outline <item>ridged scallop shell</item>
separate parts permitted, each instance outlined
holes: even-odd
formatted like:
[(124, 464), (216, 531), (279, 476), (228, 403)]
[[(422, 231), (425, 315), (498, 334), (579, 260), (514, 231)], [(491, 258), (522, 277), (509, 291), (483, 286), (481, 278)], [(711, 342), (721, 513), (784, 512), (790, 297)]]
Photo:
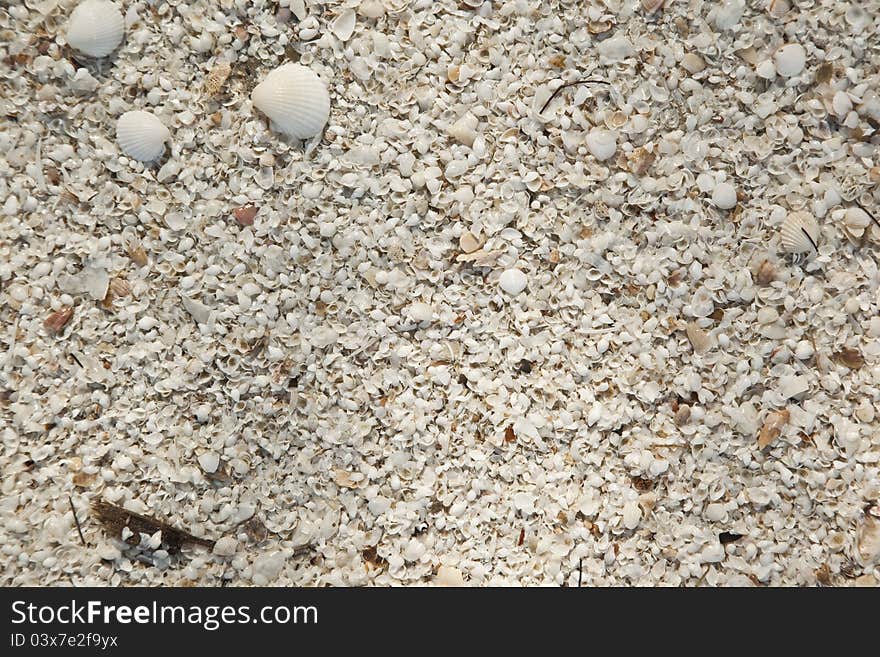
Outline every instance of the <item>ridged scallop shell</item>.
[(171, 134), (167, 127), (153, 114), (143, 111), (130, 111), (123, 114), (118, 120), (116, 130), (117, 141), (124, 154), (140, 161), (147, 162), (157, 159), (163, 154), (166, 141), (170, 140)]
[(85, 0), (73, 10), (66, 34), (67, 43), (81, 53), (93, 57), (105, 57), (114, 51), (121, 43), (124, 35), (125, 23), (122, 13), (116, 3), (106, 0)]
[(330, 108), (330, 98), (326, 85), (313, 71), (299, 64), (288, 63), (273, 70), (266, 77), (253, 91), (252, 98), (253, 104), (272, 121), (273, 128), (297, 139), (307, 139), (319, 134), (328, 121)]
[(784, 251), (791, 253), (805, 253), (817, 251), (820, 232), (820, 227), (812, 215), (806, 212), (799, 211), (789, 213), (780, 230), (781, 234), (781, 245)]

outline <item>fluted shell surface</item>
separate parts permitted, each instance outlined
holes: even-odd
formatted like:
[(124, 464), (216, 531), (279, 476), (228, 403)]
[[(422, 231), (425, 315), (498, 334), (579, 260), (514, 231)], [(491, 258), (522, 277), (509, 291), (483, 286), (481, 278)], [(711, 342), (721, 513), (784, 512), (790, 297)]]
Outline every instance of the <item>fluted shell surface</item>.
[(105, 57), (114, 51), (121, 43), (124, 35), (125, 23), (123, 16), (117, 4), (108, 0), (84, 0), (72, 12), (66, 35), (66, 39), (69, 45), (84, 54), (93, 57)]
[(808, 253), (818, 250), (818, 242), (820, 234), (820, 229), (818, 223), (812, 215), (806, 212), (800, 211), (789, 213), (780, 230), (781, 236), (781, 244), (784, 251), (791, 253)]
[(156, 116), (148, 112), (139, 110), (126, 112), (119, 118), (116, 129), (117, 141), (123, 153), (128, 156), (143, 162), (148, 162), (158, 158), (164, 153), (165, 143), (171, 136), (170, 131)]
[(274, 129), (297, 139), (307, 139), (320, 134), (329, 119), (330, 99), (326, 85), (313, 71), (299, 64), (288, 63), (273, 70), (266, 77), (252, 92), (253, 105), (270, 119)]

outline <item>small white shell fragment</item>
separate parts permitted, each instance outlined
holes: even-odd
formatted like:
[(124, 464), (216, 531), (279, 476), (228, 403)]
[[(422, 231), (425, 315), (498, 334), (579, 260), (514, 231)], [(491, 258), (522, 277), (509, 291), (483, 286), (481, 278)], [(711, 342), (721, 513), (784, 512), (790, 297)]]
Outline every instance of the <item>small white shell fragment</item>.
[(837, 91), (832, 99), (832, 110), (837, 117), (843, 118), (853, 109), (853, 104), (849, 95), (844, 91)]
[(799, 396), (809, 390), (809, 385), (807, 376), (787, 375), (780, 377), (778, 384), (778, 391), (783, 399), (788, 399)]
[(757, 65), (755, 70), (758, 77), (768, 80), (773, 80), (776, 76), (776, 68), (772, 60), (764, 60)]
[(448, 587), (462, 587), (467, 585), (463, 575), (458, 569), (448, 566), (440, 565), (432, 581), (433, 585)]
[(217, 540), (212, 550), (213, 554), (222, 557), (228, 557), (232, 556), (236, 553), (238, 546), (238, 542), (233, 536), (224, 536)]
[(105, 57), (114, 51), (121, 43), (124, 35), (125, 25), (124, 18), (117, 4), (108, 0), (84, 0), (72, 12), (66, 35), (67, 43), (80, 52), (91, 57)]
[(205, 324), (209, 322), (211, 318), (212, 310), (206, 305), (196, 300), (181, 295), (181, 300), (184, 307), (197, 323), (201, 324)]
[(736, 26), (740, 21), (743, 15), (745, 8), (745, 0), (721, 0), (714, 11), (714, 25), (720, 30), (727, 30)]
[(429, 304), (422, 302), (417, 302), (410, 305), (406, 313), (411, 320), (418, 323), (429, 321), (433, 318), (433, 309)]
[(712, 194), (712, 202), (717, 208), (726, 210), (734, 208), (737, 203), (737, 195), (735, 187), (727, 182), (720, 182), (714, 187)]
[(466, 254), (473, 253), (482, 246), (482, 243), (476, 235), (470, 231), (464, 231), (459, 238), (459, 245), (462, 251)]
[(792, 77), (801, 73), (805, 67), (806, 61), (806, 51), (800, 44), (790, 43), (782, 46), (775, 52), (773, 58), (775, 67), (778, 74), (784, 77)]
[(278, 131), (297, 139), (308, 139), (317, 135), (323, 130), (329, 118), (330, 108), (330, 98), (326, 85), (313, 71), (299, 64), (287, 63), (273, 70), (254, 89), (251, 96), (254, 106), (267, 116)]
[(586, 137), (586, 144), (590, 152), (597, 160), (602, 161), (607, 160), (613, 156), (616, 150), (616, 137), (614, 133), (608, 130), (597, 128), (593, 128)]
[(862, 565), (868, 567), (880, 563), (880, 521), (868, 512), (865, 512), (857, 527), (856, 544), (856, 552), (857, 558)]
[(855, 237), (861, 237), (865, 231), (873, 222), (872, 217), (859, 206), (847, 208), (844, 215), (844, 223), (848, 232)]
[(210, 451), (202, 453), (198, 457), (198, 461), (201, 468), (207, 473), (215, 473), (219, 465), (220, 457), (216, 452)]
[(110, 276), (104, 268), (92, 267), (86, 267), (78, 273), (74, 275), (61, 274), (58, 278), (58, 286), (60, 290), (69, 294), (86, 294), (94, 300), (99, 301), (105, 299), (110, 283)]
[(686, 334), (696, 354), (703, 354), (711, 347), (713, 342), (711, 336), (705, 331), (695, 322), (689, 322), (686, 328)]
[(467, 112), (447, 128), (448, 134), (461, 144), (472, 147), (477, 137), (476, 129), (479, 124), (479, 120), (472, 113)]
[(691, 52), (684, 55), (681, 61), (681, 65), (684, 70), (693, 75), (703, 71), (706, 67), (705, 61), (703, 59), (699, 54)]
[(805, 253), (817, 251), (820, 232), (819, 226), (812, 214), (802, 211), (798, 211), (789, 213), (780, 230), (781, 238), (781, 245), (784, 251), (791, 253)]
[(346, 9), (339, 14), (332, 22), (330, 28), (334, 35), (342, 41), (346, 41), (351, 38), (354, 32), (356, 24), (356, 15), (354, 9)]
[(160, 157), (165, 152), (165, 143), (170, 140), (171, 136), (170, 132), (160, 119), (150, 112), (137, 110), (124, 113), (117, 121), (116, 132), (117, 141), (122, 152), (126, 155), (142, 162), (150, 162)]
[(800, 340), (796, 346), (794, 353), (795, 357), (800, 360), (806, 360), (812, 357), (815, 351), (811, 342), (807, 340)]
[(599, 43), (596, 48), (599, 54), (614, 62), (620, 61), (634, 54), (635, 49), (631, 41), (621, 34), (618, 34)]
[(525, 273), (516, 268), (511, 268), (504, 271), (499, 278), (499, 285), (503, 291), (512, 296), (520, 294), (526, 287), (528, 282)]
[(642, 511), (636, 499), (626, 502), (623, 508), (623, 519), (624, 525), (627, 529), (632, 530), (639, 526), (642, 515)]

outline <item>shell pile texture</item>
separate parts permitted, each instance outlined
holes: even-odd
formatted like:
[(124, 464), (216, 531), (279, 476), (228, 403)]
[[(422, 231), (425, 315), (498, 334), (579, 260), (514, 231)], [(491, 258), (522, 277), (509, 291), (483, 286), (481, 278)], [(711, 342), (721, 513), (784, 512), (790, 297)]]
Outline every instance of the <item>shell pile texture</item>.
[(781, 228), (781, 244), (784, 251), (797, 254), (814, 252), (818, 250), (818, 242), (820, 234), (820, 229), (818, 223), (812, 215), (806, 212), (793, 212), (788, 215)]
[(106, 0), (86, 0), (75, 8), (72, 13), (66, 36), (68, 44), (83, 54), (93, 57), (105, 57), (114, 51), (121, 43), (124, 35), (125, 23), (122, 13), (116, 3)]
[(126, 155), (142, 162), (148, 162), (158, 158), (164, 153), (165, 143), (171, 137), (169, 129), (154, 115), (145, 111), (136, 110), (124, 113), (118, 120), (116, 130), (117, 140), (121, 149)]
[(271, 71), (252, 93), (253, 104), (271, 120), (274, 128), (283, 133), (297, 139), (306, 139), (316, 136), (322, 131), (328, 120), (330, 108), (330, 97), (326, 86), (314, 72), (299, 64), (288, 63)]

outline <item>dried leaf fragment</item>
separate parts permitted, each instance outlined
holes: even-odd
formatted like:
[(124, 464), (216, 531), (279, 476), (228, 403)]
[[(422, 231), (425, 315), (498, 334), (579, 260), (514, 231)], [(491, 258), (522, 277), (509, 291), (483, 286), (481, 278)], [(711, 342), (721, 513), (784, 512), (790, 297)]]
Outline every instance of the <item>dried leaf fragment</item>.
[(865, 363), (864, 357), (858, 349), (852, 348), (845, 348), (835, 354), (835, 358), (841, 363), (850, 369), (857, 370), (861, 368)]
[(60, 333), (73, 316), (74, 310), (72, 307), (66, 307), (51, 314), (44, 322), (44, 327), (49, 331), (55, 333)]
[(766, 417), (757, 440), (759, 448), (763, 449), (769, 445), (777, 439), (781, 433), (782, 429), (788, 422), (790, 417), (790, 412), (786, 409), (769, 413)]

